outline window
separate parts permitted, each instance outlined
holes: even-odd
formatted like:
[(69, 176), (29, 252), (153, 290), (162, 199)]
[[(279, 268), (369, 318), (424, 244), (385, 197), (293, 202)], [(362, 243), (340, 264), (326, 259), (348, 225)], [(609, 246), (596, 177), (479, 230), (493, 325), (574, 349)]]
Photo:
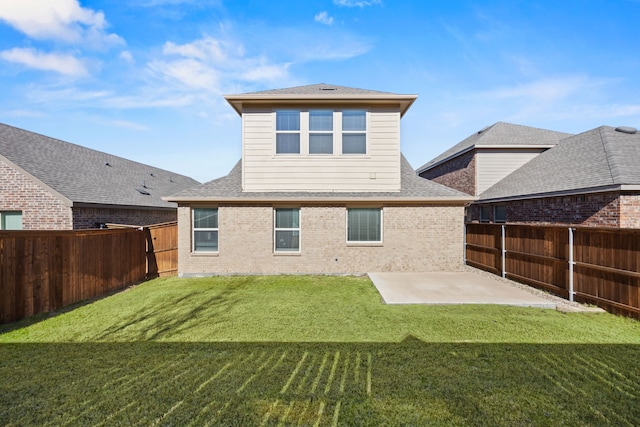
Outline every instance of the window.
[(333, 111), (327, 110), (311, 110), (309, 113), (309, 154), (333, 154)]
[(296, 110), (278, 110), (276, 113), (276, 154), (300, 154), (300, 112)]
[(218, 208), (195, 208), (193, 211), (193, 252), (218, 252)]
[(22, 211), (6, 211), (4, 212), (0, 212), (0, 230), (22, 230)]
[(366, 111), (362, 110), (346, 110), (342, 112), (342, 154), (366, 154)]
[(382, 242), (382, 209), (378, 208), (353, 208), (347, 210), (347, 242)]
[(490, 207), (487, 205), (481, 205), (480, 208), (480, 222), (489, 222), (490, 220)]
[(505, 223), (506, 221), (506, 206), (504, 205), (498, 205), (494, 206), (494, 222), (499, 223)]
[(278, 208), (274, 210), (274, 248), (275, 252), (300, 252), (300, 208)]

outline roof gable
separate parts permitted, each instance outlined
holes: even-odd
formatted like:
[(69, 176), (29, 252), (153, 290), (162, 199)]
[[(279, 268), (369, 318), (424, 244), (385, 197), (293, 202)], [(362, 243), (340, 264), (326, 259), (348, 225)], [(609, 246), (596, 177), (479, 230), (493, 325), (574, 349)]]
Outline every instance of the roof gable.
[(402, 116), (408, 110), (418, 95), (407, 95), (348, 87), (323, 83), (310, 85), (270, 90), (223, 96), (240, 116), (245, 105), (249, 104), (253, 105), (294, 104), (325, 104), (329, 105), (352, 104), (370, 105), (381, 104), (385, 105), (398, 104)]
[(526, 148), (536, 147), (536, 146), (549, 148), (556, 145), (560, 140), (572, 135), (567, 133), (559, 132), (526, 126), (502, 122), (498, 122), (493, 125), (487, 127), (476, 132), (417, 169), (419, 173), (429, 169), (449, 159), (457, 156), (475, 148), (509, 147), (516, 148), (521, 147)]
[(603, 126), (562, 140), (557, 146), (541, 154), (512, 173), (481, 194), (480, 200), (493, 200), (541, 195), (550, 193), (577, 192), (588, 192), (597, 189), (627, 185), (640, 185), (640, 134), (629, 134), (617, 131), (610, 126)]
[(76, 204), (93, 204), (135, 206), (167, 208), (176, 206), (165, 201), (160, 197), (172, 194), (200, 183), (189, 177), (49, 137), (6, 125), (0, 123), (0, 157), (5, 159), (54, 191)]

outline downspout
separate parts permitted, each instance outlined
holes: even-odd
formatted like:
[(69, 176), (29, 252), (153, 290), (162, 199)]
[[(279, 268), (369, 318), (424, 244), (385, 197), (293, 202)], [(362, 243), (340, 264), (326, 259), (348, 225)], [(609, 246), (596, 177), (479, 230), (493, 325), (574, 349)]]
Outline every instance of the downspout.
[(506, 225), (503, 224), (501, 227), (501, 231), (502, 261), (502, 277), (505, 278), (506, 276), (506, 242)]
[(575, 229), (570, 227), (569, 228), (569, 287), (569, 301), (573, 302), (575, 293), (574, 290), (574, 268), (575, 264), (574, 257), (574, 233)]

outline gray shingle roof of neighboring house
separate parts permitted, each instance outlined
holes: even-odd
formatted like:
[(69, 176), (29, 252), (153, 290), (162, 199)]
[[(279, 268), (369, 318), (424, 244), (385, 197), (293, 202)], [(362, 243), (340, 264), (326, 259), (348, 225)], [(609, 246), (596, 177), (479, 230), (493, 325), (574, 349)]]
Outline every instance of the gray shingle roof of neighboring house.
[(640, 191), (640, 133), (631, 134), (618, 131), (614, 127), (602, 126), (560, 141), (558, 145), (533, 159), (482, 193), (479, 198), (482, 201), (493, 201), (565, 194), (577, 194), (610, 189), (623, 189), (633, 185)]
[(418, 173), (425, 171), (445, 161), (478, 147), (489, 148), (502, 148), (506, 147), (515, 148), (529, 148), (536, 147), (545, 148), (550, 148), (554, 146), (562, 139), (572, 135), (571, 134), (503, 122), (498, 122), (473, 134), (417, 169)]
[(408, 161), (402, 155), (401, 162), (401, 190), (397, 192), (260, 192), (242, 192), (242, 176), (241, 161), (239, 161), (227, 176), (206, 183), (183, 191), (164, 199), (180, 202), (209, 201), (242, 201), (246, 202), (257, 201), (272, 202), (283, 201), (327, 201), (332, 202), (375, 201), (404, 201), (425, 202), (452, 201), (464, 203), (474, 201), (473, 197), (437, 183), (418, 177)]
[(281, 105), (288, 103), (293, 105), (330, 103), (334, 106), (341, 104), (355, 104), (384, 105), (395, 104), (400, 106), (400, 112), (402, 116), (417, 98), (417, 95), (398, 94), (387, 92), (355, 88), (323, 83), (310, 85), (269, 90), (224, 96), (238, 114), (242, 114), (243, 106), (248, 103), (254, 105), (263, 104), (268, 105), (276, 100)]
[(52, 190), (68, 205), (90, 204), (164, 208), (175, 208), (175, 204), (163, 200), (161, 196), (166, 196), (199, 184), (199, 182), (185, 176), (63, 141), (0, 123), (0, 159), (25, 172)]

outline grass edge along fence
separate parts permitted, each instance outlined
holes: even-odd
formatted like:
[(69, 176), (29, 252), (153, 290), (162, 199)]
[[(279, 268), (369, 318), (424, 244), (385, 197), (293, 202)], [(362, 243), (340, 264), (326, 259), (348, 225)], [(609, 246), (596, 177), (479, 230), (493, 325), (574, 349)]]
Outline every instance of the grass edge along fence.
[(603, 228), (508, 224), (467, 223), (465, 227), (465, 264), (544, 290), (571, 300), (598, 305), (610, 312), (640, 319), (640, 230)]
[(147, 273), (147, 245), (148, 233), (143, 230), (131, 229), (103, 230), (29, 231), (0, 231), (0, 323), (10, 323), (36, 314), (53, 311), (80, 301), (97, 297), (144, 280)]

